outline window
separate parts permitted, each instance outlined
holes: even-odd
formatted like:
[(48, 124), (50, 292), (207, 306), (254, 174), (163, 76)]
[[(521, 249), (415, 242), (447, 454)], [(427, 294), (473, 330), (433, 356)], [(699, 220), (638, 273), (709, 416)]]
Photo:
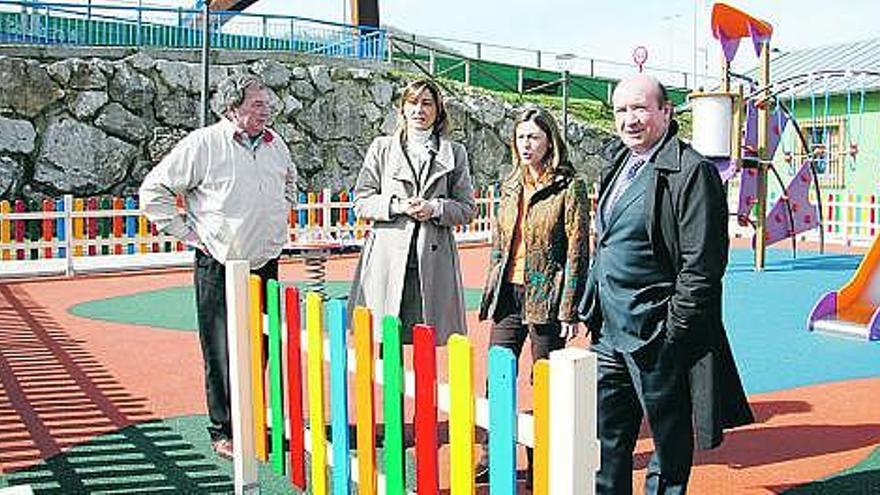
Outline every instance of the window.
[[(801, 128), (808, 143), (813, 152), (814, 163), (821, 187), (832, 188), (843, 188), (845, 184), (845, 166), (849, 150), (845, 136), (845, 121), (843, 117), (829, 117), (806, 121), (801, 123)], [(802, 144), (798, 139), (797, 151), (795, 157), (795, 163), (800, 165), (807, 157), (807, 153)]]

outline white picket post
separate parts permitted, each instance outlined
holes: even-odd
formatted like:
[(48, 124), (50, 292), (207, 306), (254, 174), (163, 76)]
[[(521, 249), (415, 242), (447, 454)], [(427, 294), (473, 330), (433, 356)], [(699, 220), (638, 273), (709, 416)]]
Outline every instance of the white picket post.
[(234, 442), (233, 452), (234, 490), (236, 495), (259, 492), (253, 423), (252, 394), (250, 379), (251, 358), (249, 322), (249, 283), (250, 267), (247, 261), (236, 260), (226, 262), (226, 273), (227, 338), (228, 342), (230, 388), (231, 392), (232, 430)]
[(597, 359), (595, 353), (579, 348), (566, 348), (550, 353), (550, 394), (551, 400), (550, 447), (549, 473), (550, 487), (549, 494), (593, 494), (595, 490), (595, 474), (599, 467), (599, 446), (596, 421), (597, 415), (596, 381), (597, 371)]

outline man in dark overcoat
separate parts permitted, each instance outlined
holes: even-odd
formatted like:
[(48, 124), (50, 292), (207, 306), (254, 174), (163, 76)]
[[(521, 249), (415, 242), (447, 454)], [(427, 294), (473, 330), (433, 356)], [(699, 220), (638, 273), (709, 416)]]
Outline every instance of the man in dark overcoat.
[(727, 208), (725, 191), (715, 166), (676, 136), (678, 128), (664, 86), (651, 76), (639, 74), (620, 81), (612, 95), (617, 137), (605, 147), (596, 225), (596, 248), (579, 314), (588, 326), (598, 358), (598, 430), (601, 446), (601, 464), (596, 479), (596, 494), (629, 494), (632, 490), (633, 453), (643, 415), (647, 416), (655, 448), (646, 473), (645, 494), (685, 494), (692, 465), (695, 433), (698, 448), (714, 448), (721, 443), (723, 429), (754, 422), (722, 323), (722, 281), (728, 258)]

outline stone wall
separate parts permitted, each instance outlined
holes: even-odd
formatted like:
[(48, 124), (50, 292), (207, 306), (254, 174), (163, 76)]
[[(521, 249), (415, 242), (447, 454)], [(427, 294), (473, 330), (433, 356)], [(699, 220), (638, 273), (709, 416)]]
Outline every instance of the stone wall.
[[(196, 61), (161, 58), (154, 53), (136, 52), (121, 58), (98, 57), (51, 60), (46, 57), (0, 55), (0, 199), (54, 197), (66, 193), (82, 196), (101, 194), (124, 195), (134, 193), (144, 176), (179, 139), (198, 125), (201, 72)], [(351, 187), (368, 146), (375, 136), (392, 131), (396, 124), (395, 106), (400, 89), (414, 76), (390, 69), (383, 64), (345, 64), (339, 61), (290, 57), (282, 61), (266, 58), (213, 64), (210, 76), (212, 90), (223, 76), (238, 71), (249, 71), (261, 76), (269, 87), (276, 111), (273, 127), (285, 139), (300, 170), (302, 190)], [(499, 180), (509, 159), (508, 142), (517, 108), (481, 93), (456, 86), (448, 102), (454, 138), (464, 143), (469, 151), (475, 183), (486, 184)], [(571, 122), (569, 130), (573, 161), (580, 170), (594, 178), (596, 167), (594, 153), (606, 134), (583, 123)]]

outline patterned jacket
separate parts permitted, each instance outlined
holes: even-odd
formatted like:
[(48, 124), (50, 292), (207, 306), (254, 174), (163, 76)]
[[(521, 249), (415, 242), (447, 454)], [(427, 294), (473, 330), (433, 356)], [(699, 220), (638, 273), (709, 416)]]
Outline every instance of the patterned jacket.
[[(522, 234), (525, 244), (525, 292), (523, 314), (523, 324), (541, 324), (555, 321), (574, 322), (578, 320), (577, 307), (583, 292), (589, 264), (589, 205), (586, 183), (577, 176), (570, 162), (559, 166), (554, 177), (546, 184), (538, 187), (530, 200)], [(488, 273), (481, 300), (480, 319), (494, 318), (501, 286), (505, 282), (513, 247), (514, 230), (517, 224), (523, 189), (522, 167), (514, 167), (514, 170), (501, 186), (501, 198), (493, 229), (493, 242)]]

